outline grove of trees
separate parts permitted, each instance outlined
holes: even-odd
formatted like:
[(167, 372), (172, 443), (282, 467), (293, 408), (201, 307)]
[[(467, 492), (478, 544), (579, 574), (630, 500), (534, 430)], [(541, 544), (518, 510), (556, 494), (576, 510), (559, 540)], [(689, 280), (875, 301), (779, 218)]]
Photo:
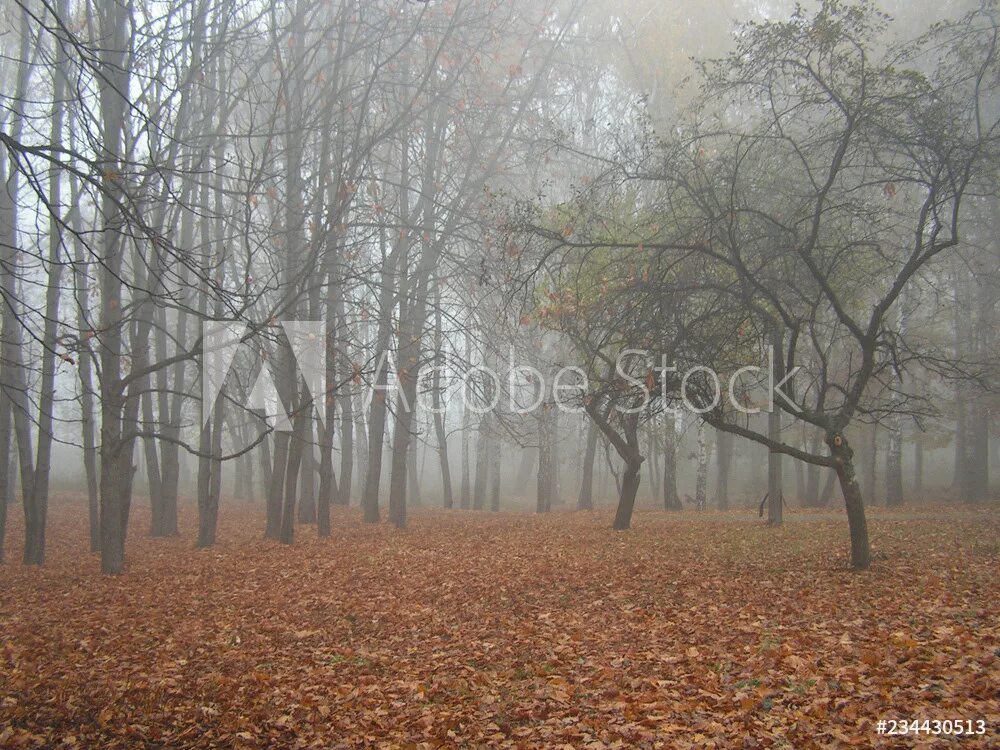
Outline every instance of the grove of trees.
[[(953, 473), (925, 484), (974, 504), (988, 499), (995, 451), (1000, 234), (1000, 10), (995, 1), (944, 3), (935, 19), (901, 2), (893, 19), (867, 1), (824, 0), (804, 8), (727, 6), (742, 24), (695, 39), (676, 32), (681, 10), (583, 0), (298, 0), (263, 4), (237, 0), (16, 0), (3, 6), (0, 112), (0, 559), (14, 500), (24, 509), (24, 563), (44, 563), (49, 499), (57, 480), (81, 490), (88, 508), (90, 546), (107, 574), (122, 573), (131, 512), (148, 502), (151, 537), (175, 536), (186, 501), (198, 508), (197, 546), (214, 545), (221, 503), (260, 503), (262, 534), (289, 545), (304, 525), (330, 536), (332, 506), (359, 505), (365, 521), (403, 527), (416, 504), (464, 510), (593, 506), (616, 499), (615, 529), (627, 529), (646, 485), (657, 507), (682, 510), (681, 474), (693, 488), (693, 507), (765, 506), (772, 526), (797, 502), (817, 508), (844, 499), (854, 568), (872, 565), (864, 506), (922, 495), (930, 455), (951, 451)], [(204, 373), (220, 329), (237, 333), (221, 390), (206, 399)]]

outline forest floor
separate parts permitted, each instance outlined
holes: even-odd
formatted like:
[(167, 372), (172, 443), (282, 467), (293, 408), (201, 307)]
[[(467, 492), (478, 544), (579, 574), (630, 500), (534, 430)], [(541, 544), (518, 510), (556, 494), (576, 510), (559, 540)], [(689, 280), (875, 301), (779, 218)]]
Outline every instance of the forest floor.
[[(229, 748), (450, 747), (679, 748), (1000, 747), (1000, 511), (920, 510), (916, 519), (873, 511), (869, 520), (877, 562), (869, 573), (848, 571), (846, 520), (801, 514), (780, 530), (744, 521), (757, 515), (638, 512), (628, 533), (610, 531), (610, 511), (548, 515), (415, 511), (407, 531), (363, 525), (356, 510), (337, 510), (332, 538), (319, 541), (311, 528), (299, 527), (294, 547), (261, 541), (261, 515), (233, 510), (222, 514), (217, 548), (193, 550), (195, 518), (186, 511), (182, 538), (155, 540), (142, 536), (149, 518), (137, 510), (129, 543), (127, 573), (119, 578), (100, 577), (97, 558), (87, 553), (84, 509), (55, 499), (52, 506), (46, 567), (26, 570), (18, 561), (21, 532), (17, 509), (11, 508), (7, 563), (0, 567), (0, 747), (91, 748)], [(962, 739), (877, 736), (878, 721), (904, 719), (986, 721), (986, 734)]]

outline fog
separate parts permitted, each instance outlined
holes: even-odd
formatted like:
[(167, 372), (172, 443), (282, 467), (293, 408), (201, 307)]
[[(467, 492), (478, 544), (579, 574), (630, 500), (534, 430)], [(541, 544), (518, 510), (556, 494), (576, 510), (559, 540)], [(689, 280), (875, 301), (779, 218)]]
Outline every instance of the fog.
[(127, 576), (175, 544), (206, 550), (253, 539), (260, 554), (332, 538), (360, 546), (384, 530), (389, 545), (461, 529), (606, 529), (603, 545), (630, 544), (628, 533), (660, 527), (684, 534), (748, 523), (748, 535), (832, 520), (845, 568), (877, 569), (890, 519), (995, 513), (998, 415), (1000, 85), (996, 2), (843, 2), (603, 0), (154, 0), (16, 0), (0, 8), (0, 560), (33, 568), (70, 555), (94, 575)]

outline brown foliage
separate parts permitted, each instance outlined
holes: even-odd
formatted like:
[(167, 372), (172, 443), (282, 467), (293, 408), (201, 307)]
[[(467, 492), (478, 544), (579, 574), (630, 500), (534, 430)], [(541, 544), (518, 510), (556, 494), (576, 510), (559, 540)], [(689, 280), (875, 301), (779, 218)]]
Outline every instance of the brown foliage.
[(865, 574), (848, 572), (842, 519), (821, 515), (768, 530), (735, 514), (682, 518), (662, 513), (640, 513), (628, 534), (613, 533), (604, 514), (507, 515), (416, 513), (407, 532), (363, 525), (353, 510), (336, 515), (332, 539), (304, 533), (294, 548), (261, 541), (261, 520), (249, 513), (224, 513), (216, 549), (192, 550), (193, 518), (186, 516), (186, 538), (142, 539), (145, 518), (135, 518), (125, 576), (105, 579), (87, 548), (80, 507), (53, 507), (50, 555), (42, 571), (9, 563), (0, 569), (0, 747), (501, 747), (632, 748), (910, 746), (875, 736), (878, 718), (988, 719), (991, 737), (962, 739), (962, 748), (987, 747), (1000, 732), (998, 519), (987, 514), (943, 514), (931, 521), (872, 516), (877, 568)]

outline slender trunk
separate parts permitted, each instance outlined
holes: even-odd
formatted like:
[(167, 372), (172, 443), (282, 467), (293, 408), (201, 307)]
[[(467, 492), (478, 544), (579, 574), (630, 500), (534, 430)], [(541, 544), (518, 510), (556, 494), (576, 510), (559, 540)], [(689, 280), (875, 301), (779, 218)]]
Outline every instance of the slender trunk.
[(733, 434), (722, 431), (717, 431), (717, 468), (718, 472), (715, 503), (718, 509), (724, 511), (729, 509), (729, 481), (733, 450)]
[(448, 450), (446, 426), (446, 416), (443, 412), (441, 401), (441, 377), (440, 368), (444, 365), (443, 352), (443, 335), (440, 291), (437, 291), (435, 300), (434, 333), (435, 368), (432, 372), (432, 399), (433, 421), (438, 450), (442, 487), (443, 505), (444, 509), (452, 509), (454, 504), (450, 464)]
[[(775, 451), (768, 451), (768, 526), (780, 526), (783, 522), (782, 462), (782, 454)], [(781, 436), (781, 412), (775, 407), (768, 415), (768, 436), (771, 441), (780, 442)]]
[(414, 507), (418, 507), (422, 505), (420, 482), (420, 478), (418, 470), (419, 453), (420, 443), (415, 434), (410, 438), (409, 453), (407, 464), (408, 479), (407, 484), (407, 490), (409, 497), (409, 501)]
[[(350, 383), (345, 382), (338, 399), (341, 409), (341, 420), (340, 447), (341, 457), (339, 481), (335, 481), (337, 487), (336, 494), (336, 504), (346, 506), (350, 504), (353, 478), (354, 452), (354, 426), (353, 389)], [(337, 294), (335, 304), (335, 318), (346, 334), (347, 324), (342, 294)], [(341, 362), (342, 380), (346, 380), (345, 375), (352, 371), (345, 344)], [(328, 383), (336, 381), (328, 378)]]
[(536, 503), (536, 512), (541, 513), (550, 512), (552, 501), (551, 493), (552, 489), (552, 464), (551, 441), (549, 436), (551, 419), (550, 415), (551, 405), (547, 402), (542, 404), (538, 417), (538, 465)]
[[(7, 450), (10, 450), (10, 419), (13, 423), (13, 436), (16, 442), (25, 524), (24, 562), (29, 565), (41, 561), (38, 547), (40, 518), (34, 499), (33, 483), (35, 472), (32, 443), (27, 379), (25, 375), (22, 354), (22, 314), (18, 300), (22, 298), (17, 287), (17, 279), (22, 274), (19, 243), (17, 209), (20, 180), (17, 164), (4, 147), (0, 161), (0, 273), (3, 303), (0, 357), (0, 412), (6, 424), (0, 424)], [(11, 135), (16, 142), (21, 139), (25, 119), (24, 112), (33, 65), (28, 11), (24, 8), (20, 9), (19, 60), (12, 102)]]
[(979, 503), (985, 501), (989, 495), (989, 435), (990, 417), (988, 408), (985, 404), (976, 408), (970, 416), (967, 433), (966, 446), (967, 457), (966, 462), (964, 485), (965, 490), (964, 501), (972, 503)]
[(274, 432), (274, 444), (273, 459), (267, 463), (270, 465), (270, 479), (268, 485), (265, 538), (270, 539), (278, 539), (280, 535), (282, 516), (282, 502), (286, 468), (288, 462), (290, 435), (286, 432)]
[(308, 401), (308, 394), (303, 393), (301, 398), (297, 399), (297, 406), (295, 410), (294, 427), (289, 443), (286, 469), (284, 479), (284, 489), (280, 528), (278, 540), (287, 545), (293, 544), (294, 539), (295, 517), (299, 476), (303, 453), (307, 447), (306, 442), (310, 439), (307, 429), (307, 423), (311, 418), (310, 411), (300, 405)]
[(302, 446), (302, 455), (300, 464), (299, 493), (299, 503), (297, 521), (301, 524), (317, 524), (317, 516), (315, 478), (316, 474), (313, 421), (311, 417), (307, 420), (306, 433), (307, 437)]
[[(155, 439), (147, 437), (142, 439), (142, 444), (146, 467), (148, 492), (149, 492), (151, 513), (150, 536), (156, 537), (160, 535), (159, 531), (163, 525), (162, 480), (161, 476), (159, 458)], [(155, 431), (156, 423), (153, 406), (153, 394), (145, 388), (141, 398), (142, 419), (144, 431)]]
[(260, 446), (260, 461), (262, 477), (262, 485), (265, 495), (265, 504), (271, 486), (272, 476), (271, 441), (269, 436), (265, 435), (261, 441)]
[(212, 421), (207, 419), (199, 434), (197, 484), (198, 534), (196, 545), (199, 549), (212, 545), (210, 526), (208, 519), (211, 500), (211, 460), (210, 456), (212, 441)]
[(10, 469), (12, 464), (9, 458), (11, 442), (10, 415), (10, 409), (8, 400), (0, 394), (0, 462), (3, 462), (0, 466), (0, 563), (4, 563), (5, 555), (6, 525), (11, 486), (13, 485), (13, 473)]
[(902, 467), (902, 429), (901, 418), (897, 413), (889, 416), (888, 441), (886, 463), (886, 502), (889, 507), (897, 507), (903, 504)]
[(323, 397), (324, 418), (318, 427), (320, 457), (319, 470), (320, 477), (316, 519), (318, 536), (327, 537), (331, 534), (330, 505), (338, 501), (339, 493), (333, 463), (333, 448), (335, 436), (337, 397), (334, 390), (337, 376), (336, 326), (337, 312), (336, 298), (340, 295), (336, 292), (335, 281), (331, 273), (328, 279), (328, 291), (326, 305), (326, 311), (328, 324), (324, 355), (325, 359), (327, 393)]
[(588, 425), (585, 450), (582, 471), (582, 482), (578, 502), (578, 510), (593, 510), (593, 489), (594, 469), (598, 436), (598, 427), (588, 418)]
[(964, 395), (965, 385), (959, 382), (956, 386), (955, 411), (956, 415), (954, 435), (954, 443), (955, 447), (953, 465), (952, 486), (961, 488), (963, 479), (966, 460), (966, 419), (967, 405)]
[(678, 414), (667, 413), (666, 428), (664, 432), (663, 465), (663, 498), (665, 511), (680, 511), (684, 509), (677, 490), (676, 463), (676, 455), (678, 428)]
[[(794, 465), (797, 496), (801, 504), (808, 505), (806, 490), (807, 488), (807, 478), (808, 465), (801, 461), (794, 461)], [(802, 429), (802, 448), (808, 451), (809, 447), (806, 426), (803, 422)]]
[(354, 416), (353, 403), (354, 399), (352, 388), (348, 385), (344, 385), (344, 395), (340, 397), (341, 412), (340, 455), (340, 472), (337, 484), (336, 503), (347, 507), (350, 503), (353, 483), (354, 455)]
[(873, 502), (876, 494), (877, 466), (877, 424), (873, 423), (865, 428), (862, 446), (864, 452), (862, 464), (863, 468), (862, 487), (863, 497), (869, 498), (869, 502)]
[(496, 432), (492, 438), (492, 444), (490, 454), (490, 508), (491, 512), (499, 512), (501, 501), (501, 454), (502, 448)]
[(704, 421), (700, 421), (698, 426), (697, 439), (697, 465), (695, 501), (697, 510), (702, 511), (706, 510), (707, 504), (707, 483), (708, 467), (710, 459), (710, 450), (708, 445), (707, 432)]
[[(53, 439), (53, 415), (55, 400), (56, 354), (59, 319), (59, 306), (62, 269), (62, 224), (57, 213), (62, 206), (61, 183), (61, 168), (53, 168), (49, 173), (49, 213), (46, 299), (41, 354), (41, 376), (39, 385), (38, 438), (33, 485), (31, 553), (26, 539), (25, 563), (41, 565), (44, 561), (46, 526)], [(50, 143), (55, 150), (63, 146), (63, 119), (66, 76), (64, 48), (57, 43), (55, 50), (55, 65), (53, 71), (53, 109), (51, 118)], [(68, 10), (68, 0), (59, 0), (56, 13), (61, 18), (66, 18)]]
[(473, 510), (481, 510), (485, 509), (489, 467), (489, 462), (488, 458), (492, 442), (490, 436), (491, 424), (491, 418), (489, 413), (484, 413), (480, 417), (476, 449), (476, 470), (473, 501)]
[[(387, 279), (383, 284), (383, 313), (380, 318), (376, 351), (379, 361), (374, 380), (374, 388), (369, 414), (367, 471), (363, 491), (362, 505), (365, 523), (378, 523), (380, 519), (379, 496), (386, 417), (386, 400), (388, 376), (387, 367), (388, 363), (385, 355), (388, 351), (391, 322), (390, 293)], [(388, 269), (384, 269), (384, 275), (389, 276)]]
[(551, 486), (549, 494), (550, 504), (561, 505), (563, 501), (562, 496), (561, 473), (562, 463), (559, 424), (561, 411), (557, 408), (552, 408), (550, 416), (549, 433), (551, 460), (551, 474), (550, 478)]
[(661, 436), (654, 419), (648, 426), (648, 439), (647, 443), (650, 460), (650, 468), (649, 472), (651, 489), (650, 494), (650, 499), (654, 505), (662, 495), (661, 486), (663, 476), (660, 465), (661, 455)]
[[(461, 469), (460, 508), (467, 511), (471, 506), (471, 481), (470, 448), (472, 423), (468, 403), (464, 399), (462, 417), (461, 450), (462, 465)], [(465, 338), (465, 363), (469, 363), (471, 359), (470, 343), (468, 334)]]
[(93, 383), (93, 354), (90, 343), (95, 326), (91, 319), (89, 300), (90, 294), (89, 278), (86, 272), (84, 243), (80, 240), (83, 230), (82, 218), (78, 209), (80, 198), (78, 182), (72, 175), (70, 179), (72, 208), (70, 215), (73, 233), (74, 251), (73, 272), (78, 334), (80, 342), (77, 367), (80, 385), (81, 434), (84, 469), (88, 503), (88, 521), (90, 550), (93, 554), (100, 551), (98, 476), (94, 409), (95, 393)]

